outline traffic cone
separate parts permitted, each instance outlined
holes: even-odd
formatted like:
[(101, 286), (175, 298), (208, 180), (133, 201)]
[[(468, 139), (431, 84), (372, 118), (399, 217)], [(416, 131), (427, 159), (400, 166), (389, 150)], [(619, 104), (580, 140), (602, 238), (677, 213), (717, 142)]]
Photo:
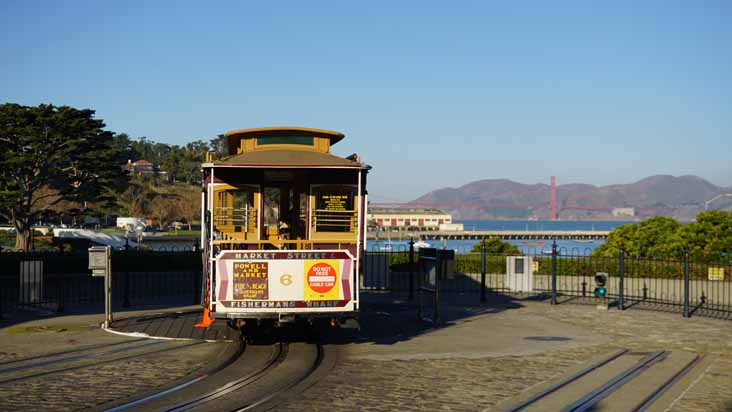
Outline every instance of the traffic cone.
[(201, 322), (194, 325), (194, 327), (199, 328), (208, 328), (215, 320), (215, 318), (211, 317), (210, 314), (208, 307), (204, 308), (202, 320)]

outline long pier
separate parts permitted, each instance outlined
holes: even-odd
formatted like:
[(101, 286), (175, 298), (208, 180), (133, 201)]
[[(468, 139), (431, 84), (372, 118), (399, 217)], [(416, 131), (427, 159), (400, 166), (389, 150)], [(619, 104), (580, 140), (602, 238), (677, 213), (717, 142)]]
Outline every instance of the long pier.
[(413, 232), (383, 233), (369, 232), (369, 239), (375, 240), (398, 239), (407, 240), (411, 238), (425, 240), (479, 240), (483, 238), (495, 237), (504, 240), (606, 240), (611, 231), (605, 231), (591, 230), (587, 231), (579, 230), (574, 231), (560, 230), (546, 231), (524, 230), (465, 230), (461, 231), (437, 231)]

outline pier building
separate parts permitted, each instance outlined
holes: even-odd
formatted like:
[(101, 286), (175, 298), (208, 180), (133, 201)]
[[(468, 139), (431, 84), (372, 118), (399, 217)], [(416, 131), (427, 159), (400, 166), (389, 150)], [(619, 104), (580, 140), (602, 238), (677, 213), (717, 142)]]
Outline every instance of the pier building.
[(400, 208), (378, 207), (370, 207), (367, 216), (367, 224), (370, 230), (405, 230), (428, 231), (436, 231), (440, 229), (440, 225), (452, 225), (452, 216), (442, 210), (431, 208)]

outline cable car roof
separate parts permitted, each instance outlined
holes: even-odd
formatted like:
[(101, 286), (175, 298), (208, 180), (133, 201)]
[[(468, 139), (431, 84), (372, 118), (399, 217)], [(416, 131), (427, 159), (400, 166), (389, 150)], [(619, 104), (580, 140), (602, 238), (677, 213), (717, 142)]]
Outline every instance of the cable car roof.
[(329, 138), (331, 146), (344, 138), (345, 134), (335, 131), (322, 129), (292, 126), (276, 126), (272, 127), (252, 128), (244, 129), (240, 129), (227, 132), (224, 135), (228, 141), (235, 137), (243, 137), (247, 135), (263, 135), (284, 133), (291, 132), (303, 132), (317, 136)]

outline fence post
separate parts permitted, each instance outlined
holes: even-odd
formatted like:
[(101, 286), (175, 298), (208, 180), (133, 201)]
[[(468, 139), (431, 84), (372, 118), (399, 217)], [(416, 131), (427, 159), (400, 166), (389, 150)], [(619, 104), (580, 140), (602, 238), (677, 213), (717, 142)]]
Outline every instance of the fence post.
[(64, 294), (63, 279), (60, 279), (62, 280), (58, 282), (57, 289), (57, 296), (58, 302), (57, 309), (57, 313), (62, 313), (64, 310)]
[(480, 301), (485, 303), (486, 299), (486, 254), (487, 250), (486, 246), (485, 237), (481, 241), (481, 288)]
[(624, 262), (625, 254), (625, 249), (621, 247), (619, 257), (619, 281), (618, 310), (624, 310), (624, 278), (625, 266)]
[(199, 293), (198, 289), (201, 282), (202, 276), (202, 271), (196, 270), (194, 270), (192, 278), (193, 278), (193, 300), (192, 304), (194, 305), (201, 304)]
[(684, 252), (684, 290), (683, 313), (683, 317), (687, 318), (690, 316), (689, 309), (689, 251), (687, 247)]
[(409, 291), (408, 300), (412, 301), (414, 298), (414, 243), (413, 238), (410, 238), (409, 245), (409, 253), (408, 257), (409, 259)]
[(130, 301), (130, 278), (129, 271), (125, 271), (124, 274), (124, 279), (123, 300), (123, 306), (124, 308), (128, 308), (131, 306)]
[(556, 283), (557, 277), (557, 259), (558, 251), (557, 247), (556, 240), (554, 240), (552, 246), (551, 274), (551, 304), (556, 306), (557, 302), (557, 287)]
[(443, 265), (444, 264), (439, 249), (437, 253), (435, 280), (433, 302), (434, 309), (433, 310), (433, 328), (437, 326), (440, 320), (439, 302), (439, 298), (440, 278), (444, 276)]

